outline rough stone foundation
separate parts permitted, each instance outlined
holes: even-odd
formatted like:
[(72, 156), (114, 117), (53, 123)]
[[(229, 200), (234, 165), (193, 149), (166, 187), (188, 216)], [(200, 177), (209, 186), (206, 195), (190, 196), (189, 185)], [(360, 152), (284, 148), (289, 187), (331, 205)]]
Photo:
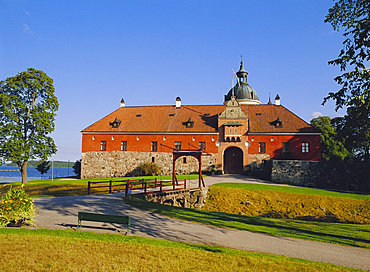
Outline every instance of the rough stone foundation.
[[(81, 178), (103, 178), (122, 177), (131, 172), (141, 164), (155, 162), (160, 167), (162, 176), (172, 174), (173, 157), (173, 153), (155, 152), (120, 151), (113, 151), (109, 152), (105, 151), (103, 152), (87, 152), (82, 154), (81, 159)], [(176, 162), (176, 174), (187, 174), (193, 172), (197, 172), (199, 169), (199, 163), (194, 157), (188, 156), (180, 157)], [(202, 171), (209, 170), (211, 166), (215, 164), (215, 154), (211, 154), (210, 156), (202, 156)], [(183, 158), (186, 158), (185, 163)]]
[(317, 178), (320, 173), (320, 167), (319, 162), (315, 161), (310, 161), (288, 160), (272, 160), (271, 173), (271, 181), (277, 183), (284, 183), (293, 185), (313, 187), (315, 186), (315, 182)]
[(199, 210), (204, 206), (207, 196), (208, 189), (203, 187), (201, 188), (183, 189), (179, 190), (164, 192), (159, 192), (147, 194), (145, 197), (146, 201), (151, 202), (155, 202), (157, 203), (180, 207), (191, 208)]

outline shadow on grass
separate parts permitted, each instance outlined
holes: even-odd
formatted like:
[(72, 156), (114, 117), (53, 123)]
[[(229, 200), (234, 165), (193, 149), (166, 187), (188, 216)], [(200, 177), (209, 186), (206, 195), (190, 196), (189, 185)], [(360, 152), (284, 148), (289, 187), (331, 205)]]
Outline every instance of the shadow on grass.
[(124, 202), (138, 208), (162, 214), (168, 216), (188, 221), (224, 228), (229, 228), (269, 234), (269, 235), (290, 237), (317, 241), (333, 243), (368, 248), (370, 248), (370, 225), (365, 225), (344, 224), (321, 222), (308, 222), (299, 220), (285, 219), (276, 219), (260, 217), (251, 217), (240, 215), (208, 211), (203, 211), (191, 209), (175, 207), (151, 202), (146, 202), (141, 195), (140, 197), (124, 198)]

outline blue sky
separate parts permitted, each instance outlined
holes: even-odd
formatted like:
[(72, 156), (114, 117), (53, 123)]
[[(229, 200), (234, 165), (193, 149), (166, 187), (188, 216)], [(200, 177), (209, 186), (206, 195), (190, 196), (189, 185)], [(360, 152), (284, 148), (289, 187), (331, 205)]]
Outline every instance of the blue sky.
[(80, 158), (81, 148), (81, 130), (118, 108), (122, 97), (128, 106), (149, 105), (174, 105), (176, 96), (180, 96), (183, 104), (197, 105), (208, 104), (222, 104), (225, 94), (230, 90), (232, 83), (232, 69), (238, 71), (241, 54), (248, 74), (248, 82), (257, 92), (262, 103), (267, 103), (270, 91), (272, 100), (279, 93), (281, 104), (308, 122), (318, 115), (336, 116), (343, 115), (344, 111), (335, 112), (333, 102), (321, 105), (324, 97), (331, 91), (335, 91), (340, 88), (333, 80), (340, 72), (338, 67), (329, 66), (328, 61), (335, 58), (342, 47), (342, 33), (334, 32), (329, 24), (323, 23), (328, 9), (334, 5), (333, 0), (287, 0), (245, 1), (178, 0), (92, 1), (0, 0), (0, 79), (5, 79), (31, 67), (42, 70), (54, 79), (54, 84), (60, 105), (56, 121), (56, 130), (52, 135), (59, 149), (58, 153), (53, 156), (54, 160), (76, 160)]

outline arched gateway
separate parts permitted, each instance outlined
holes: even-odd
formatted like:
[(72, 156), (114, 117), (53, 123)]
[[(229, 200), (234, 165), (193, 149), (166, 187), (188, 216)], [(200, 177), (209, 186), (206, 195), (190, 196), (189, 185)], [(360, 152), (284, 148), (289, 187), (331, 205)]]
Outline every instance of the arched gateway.
[(236, 147), (230, 147), (225, 150), (224, 155), (224, 173), (227, 174), (238, 174), (243, 173), (243, 152), (240, 148)]
[(199, 163), (199, 187), (205, 187), (205, 184), (203, 179), (202, 172), (201, 167), (202, 169), (202, 163), (201, 158), (203, 153), (202, 149), (198, 149), (196, 150), (174, 150), (173, 153), (173, 171), (172, 180), (177, 183), (177, 179), (176, 175), (175, 164), (177, 159), (183, 156), (191, 156), (197, 159)]

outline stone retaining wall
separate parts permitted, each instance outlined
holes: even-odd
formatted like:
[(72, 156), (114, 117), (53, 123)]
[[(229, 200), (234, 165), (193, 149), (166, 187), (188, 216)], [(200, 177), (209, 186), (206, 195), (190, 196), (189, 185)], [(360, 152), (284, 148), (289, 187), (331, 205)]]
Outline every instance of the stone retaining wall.
[(317, 179), (320, 173), (320, 167), (319, 162), (315, 161), (310, 161), (288, 160), (271, 160), (271, 181), (275, 183), (282, 183), (301, 186), (305, 186), (314, 187)]
[[(131, 172), (143, 163), (149, 163), (153, 161), (160, 167), (162, 176), (172, 174), (173, 157), (173, 153), (157, 152), (117, 151), (106, 151), (104, 152), (90, 152), (82, 153), (81, 160), (81, 178), (103, 178), (122, 177)], [(176, 160), (176, 174), (187, 174), (193, 172), (197, 172), (199, 168), (198, 160), (193, 157), (187, 155), (185, 163), (182, 157)], [(202, 156), (202, 171), (209, 170), (211, 166), (215, 164), (215, 154), (211, 154), (210, 156)]]
[(208, 189), (203, 187), (201, 188), (183, 189), (165, 192), (158, 192), (152, 193), (145, 195), (145, 199), (149, 202), (153, 202), (179, 207), (191, 208), (199, 210), (203, 207), (206, 201)]

